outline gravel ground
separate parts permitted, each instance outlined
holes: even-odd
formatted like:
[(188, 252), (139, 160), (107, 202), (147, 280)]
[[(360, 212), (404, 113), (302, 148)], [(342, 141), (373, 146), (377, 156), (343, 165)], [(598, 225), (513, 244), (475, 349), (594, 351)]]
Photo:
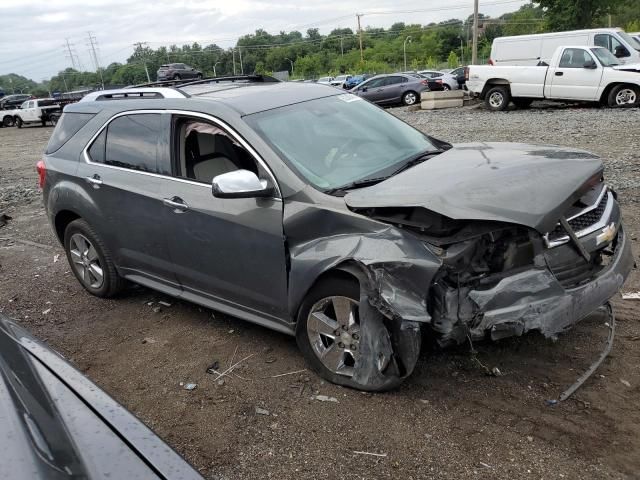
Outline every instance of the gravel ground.
[[(14, 218), (0, 230), (0, 308), (73, 361), (88, 376), (137, 415), (210, 479), (297, 478), (516, 479), (637, 478), (640, 470), (640, 327), (638, 320), (640, 301), (614, 300), (619, 327), (613, 352), (597, 373), (572, 399), (553, 408), (544, 404), (576, 379), (602, 350), (607, 331), (601, 315), (593, 315), (554, 342), (535, 334), (496, 343), (478, 344), (476, 357), (465, 348), (424, 351), (413, 375), (398, 391), (371, 396), (325, 383), (308, 371), (279, 376), (306, 368), (293, 339), (135, 286), (115, 300), (101, 300), (90, 297), (71, 276), (62, 250), (50, 232), (37, 192), (35, 167), (52, 128), (30, 127), (21, 129), (0, 129), (0, 211)], [(620, 193), (627, 228), (637, 254), (639, 226), (640, 110), (546, 108), (498, 113), (467, 107), (437, 112), (410, 112), (397, 108), (391, 112), (432, 135), (451, 142), (508, 141), (559, 144), (585, 148), (603, 156), (609, 181)], [(251, 355), (233, 375), (218, 383), (205, 369), (217, 360), (222, 368)], [(636, 270), (625, 285), (624, 291), (640, 291), (640, 276)], [(313, 400), (315, 392), (336, 398), (339, 403)], [(199, 386), (193, 391), (183, 390), (179, 382), (195, 382)], [(487, 376), (485, 368), (498, 367), (503, 376)], [(156, 303), (161, 300), (171, 303), (170, 308)], [(353, 452), (377, 453), (378, 457)]]

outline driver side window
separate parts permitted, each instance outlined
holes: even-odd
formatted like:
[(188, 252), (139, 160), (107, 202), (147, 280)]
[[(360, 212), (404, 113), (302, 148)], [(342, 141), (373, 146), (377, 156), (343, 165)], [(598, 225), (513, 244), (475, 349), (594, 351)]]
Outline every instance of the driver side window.
[(213, 124), (200, 119), (176, 116), (173, 121), (174, 141), (174, 147), (173, 176), (204, 183), (211, 184), (214, 177), (229, 172), (242, 169), (251, 171), (259, 176), (257, 164), (251, 154), (239, 144), (233, 136), (223, 129)]

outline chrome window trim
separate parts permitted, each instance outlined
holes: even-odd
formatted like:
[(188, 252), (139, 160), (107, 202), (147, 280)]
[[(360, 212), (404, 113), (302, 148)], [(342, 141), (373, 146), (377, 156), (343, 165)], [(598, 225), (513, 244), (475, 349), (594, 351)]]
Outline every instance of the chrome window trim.
[[(575, 233), (578, 238), (580, 238), (595, 232), (600, 229), (604, 228), (609, 224), (608, 220), (612, 212), (614, 203), (613, 195), (606, 187), (602, 190), (604, 192), (594, 206), (588, 207), (578, 214), (571, 217), (572, 220), (579, 216), (594, 210), (600, 202), (605, 192), (607, 195), (607, 203), (604, 211), (599, 221), (588, 227)], [(552, 241), (549, 238), (549, 232), (543, 236), (548, 248), (553, 248), (565, 244), (570, 240), (569, 236), (565, 236)]]
[(89, 155), (89, 150), (95, 140), (108, 126), (113, 121), (122, 116), (140, 114), (171, 114), (182, 115), (200, 118), (211, 122), (230, 133), (239, 144), (253, 157), (256, 162), (260, 164), (270, 178), (276, 190), (276, 196), (271, 198), (282, 201), (282, 196), (280, 188), (275, 176), (266, 163), (250, 144), (243, 139), (232, 127), (225, 122), (211, 115), (186, 110), (164, 109), (144, 109), (142, 110), (129, 110), (117, 113), (109, 118), (98, 130), (91, 138), (83, 150), (83, 157), (86, 164), (130, 172), (138, 174), (156, 177), (203, 187), (211, 189), (213, 185), (202, 182), (180, 178), (172, 176), (120, 167), (92, 161)]

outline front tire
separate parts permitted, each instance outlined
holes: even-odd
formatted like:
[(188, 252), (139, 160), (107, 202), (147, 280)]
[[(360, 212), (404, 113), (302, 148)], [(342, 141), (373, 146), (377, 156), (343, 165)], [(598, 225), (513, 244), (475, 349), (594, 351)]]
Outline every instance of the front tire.
[(417, 93), (412, 91), (405, 92), (402, 98), (402, 103), (407, 106), (413, 105), (417, 103), (419, 98)]
[(443, 85), (443, 91), (449, 91), (452, 89), (448, 86), (450, 85), (444, 84)]
[(85, 220), (77, 219), (66, 227), (64, 237), (64, 246), (66, 255), (72, 271), (80, 283), (88, 292), (97, 297), (106, 298), (112, 297), (121, 291), (124, 286), (124, 281), (118, 274), (110, 253), (97, 234)]
[[(376, 392), (389, 390), (398, 387), (412, 371), (417, 360), (417, 355), (409, 360), (410, 365), (403, 365), (403, 371), (399, 371), (395, 352), (388, 356), (394, 342), (389, 331), (383, 325), (382, 316), (372, 307), (367, 307), (380, 316), (380, 321), (372, 320), (360, 321), (360, 285), (355, 279), (341, 276), (323, 279), (312, 289), (303, 302), (299, 311), (296, 329), (296, 339), (299, 347), (311, 369), (323, 378), (333, 383), (360, 390)], [(413, 338), (419, 352), (420, 336), (419, 329)], [(396, 346), (403, 345), (404, 338), (396, 341)]]
[(503, 86), (495, 86), (488, 91), (485, 96), (485, 104), (488, 109), (494, 111), (505, 111), (508, 107), (511, 97), (510, 93), (508, 88)]
[(612, 89), (608, 97), (608, 103), (609, 107), (636, 107), (640, 105), (640, 88), (632, 85), (618, 85)]
[(15, 126), (20, 129), (23, 125), (23, 122), (21, 118), (19, 117), (15, 117), (14, 122)]
[(181, 76), (178, 74), (177, 74), (173, 76), (173, 80), (181, 80)]
[(203, 76), (202, 74), (197, 74), (196, 79), (200, 80), (204, 77)]

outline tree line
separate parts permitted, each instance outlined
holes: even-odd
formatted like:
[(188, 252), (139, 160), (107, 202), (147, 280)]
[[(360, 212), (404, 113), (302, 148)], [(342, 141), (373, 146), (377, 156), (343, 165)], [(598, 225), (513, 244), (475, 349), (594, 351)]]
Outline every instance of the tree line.
[[(287, 70), (292, 78), (317, 78), (321, 76), (348, 73), (385, 73), (402, 70), (409, 69), (456, 67), (470, 62), (473, 19), (471, 15), (466, 19), (455, 19), (424, 25), (399, 22), (388, 28), (367, 27), (361, 34), (349, 28), (336, 28), (326, 35), (320, 34), (318, 28), (310, 28), (304, 33), (297, 31), (272, 33), (259, 29), (252, 34), (241, 36), (233, 48), (223, 48), (213, 43), (205, 46), (198, 44), (153, 48), (139, 44), (125, 63), (113, 63), (97, 72), (81, 72), (68, 68), (41, 85), (14, 74), (13, 85), (20, 83), (35, 94), (70, 91), (85, 87), (96, 88), (103, 84), (112, 86), (137, 84), (155, 80), (157, 69), (164, 63), (185, 63), (203, 72), (205, 76), (255, 73), (264, 74)], [(537, 33), (612, 25), (622, 26), (628, 31), (640, 31), (640, 0), (538, 0), (523, 6), (516, 11), (493, 18), (480, 14), (479, 60), (485, 61), (489, 55), (493, 39), (499, 36)], [(9, 87), (8, 82), (0, 75), (0, 84)], [(360, 48), (360, 36), (362, 40), (362, 55)]]

